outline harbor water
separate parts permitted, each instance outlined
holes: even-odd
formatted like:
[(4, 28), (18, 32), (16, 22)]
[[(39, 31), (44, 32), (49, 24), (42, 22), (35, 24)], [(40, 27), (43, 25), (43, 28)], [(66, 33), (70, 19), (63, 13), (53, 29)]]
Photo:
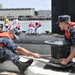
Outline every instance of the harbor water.
[[(41, 30), (42, 33), (46, 33), (44, 32), (46, 31), (52, 32), (52, 25), (51, 20), (37, 20), (40, 21), (42, 25)], [(20, 24), (22, 28), (22, 31), (27, 31), (29, 23), (32, 21), (33, 21), (35, 25), (35, 20), (27, 20), (25, 21), (20, 21)], [(13, 24), (13, 21), (9, 21), (9, 23), (12, 27)], [(4, 24), (4, 21), (0, 21), (0, 23)]]

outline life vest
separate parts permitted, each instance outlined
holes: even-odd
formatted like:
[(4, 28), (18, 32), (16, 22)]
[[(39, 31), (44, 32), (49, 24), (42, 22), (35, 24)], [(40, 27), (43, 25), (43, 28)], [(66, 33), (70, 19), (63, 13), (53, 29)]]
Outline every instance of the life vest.
[(19, 29), (20, 29), (20, 25), (17, 25), (16, 28)]
[[(69, 31), (65, 31), (65, 36), (69, 39), (70, 39), (70, 35)], [(71, 22), (68, 24), (70, 24), (69, 28), (72, 28), (70, 27), (75, 26), (75, 22)]]
[[(7, 37), (11, 39), (9, 32), (1, 32), (0, 34), (0, 38), (5, 37)], [(4, 46), (4, 44), (0, 44), (0, 47)]]
[(7, 28), (8, 28), (9, 31), (12, 27), (10, 25), (9, 24)]
[(41, 23), (39, 22), (37, 22), (38, 27), (41, 27)]
[(34, 25), (35, 24), (31, 23), (30, 22), (29, 27), (34, 27)]
[(41, 27), (41, 23), (37, 26), (40, 27)]

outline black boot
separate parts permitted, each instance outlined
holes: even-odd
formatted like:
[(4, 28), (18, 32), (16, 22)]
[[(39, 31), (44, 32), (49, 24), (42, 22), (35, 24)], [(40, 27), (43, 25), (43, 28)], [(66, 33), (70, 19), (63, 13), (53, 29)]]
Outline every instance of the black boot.
[(15, 64), (18, 68), (20, 71), (21, 72), (23, 73), (32, 63), (33, 61), (33, 59), (30, 59), (26, 62), (17, 61)]

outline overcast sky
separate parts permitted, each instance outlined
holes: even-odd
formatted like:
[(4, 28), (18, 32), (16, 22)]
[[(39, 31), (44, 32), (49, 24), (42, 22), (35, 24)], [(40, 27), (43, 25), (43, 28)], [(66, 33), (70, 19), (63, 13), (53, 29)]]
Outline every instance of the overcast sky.
[(0, 0), (0, 4), (2, 4), (3, 8), (35, 8), (35, 10), (42, 10), (47, 9), (51, 10), (51, 0)]

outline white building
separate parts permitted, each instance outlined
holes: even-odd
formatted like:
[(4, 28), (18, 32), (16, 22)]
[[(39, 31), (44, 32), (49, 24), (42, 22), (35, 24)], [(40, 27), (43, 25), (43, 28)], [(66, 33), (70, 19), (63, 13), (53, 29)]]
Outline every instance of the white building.
[(27, 17), (25, 16), (33, 17), (35, 13), (34, 10), (35, 12), (34, 8), (3, 8), (1, 9), (0, 10), (0, 17), (6, 16), (10, 17), (8, 16), (12, 17), (13, 16), (19, 16), (17, 17), (21, 16), (23, 16)]
[(51, 16), (51, 10), (38, 10), (38, 17), (45, 18), (50, 18)]
[(37, 18), (37, 17), (40, 18), (51, 18), (51, 10), (38, 10), (38, 15), (36, 16), (35, 13), (35, 9), (33, 8), (2, 8), (2, 4), (0, 4), (0, 19), (4, 19), (4, 16), (7, 16), (9, 20), (10, 19), (13, 19), (15, 16), (19, 18), (20, 19), (26, 19)]

